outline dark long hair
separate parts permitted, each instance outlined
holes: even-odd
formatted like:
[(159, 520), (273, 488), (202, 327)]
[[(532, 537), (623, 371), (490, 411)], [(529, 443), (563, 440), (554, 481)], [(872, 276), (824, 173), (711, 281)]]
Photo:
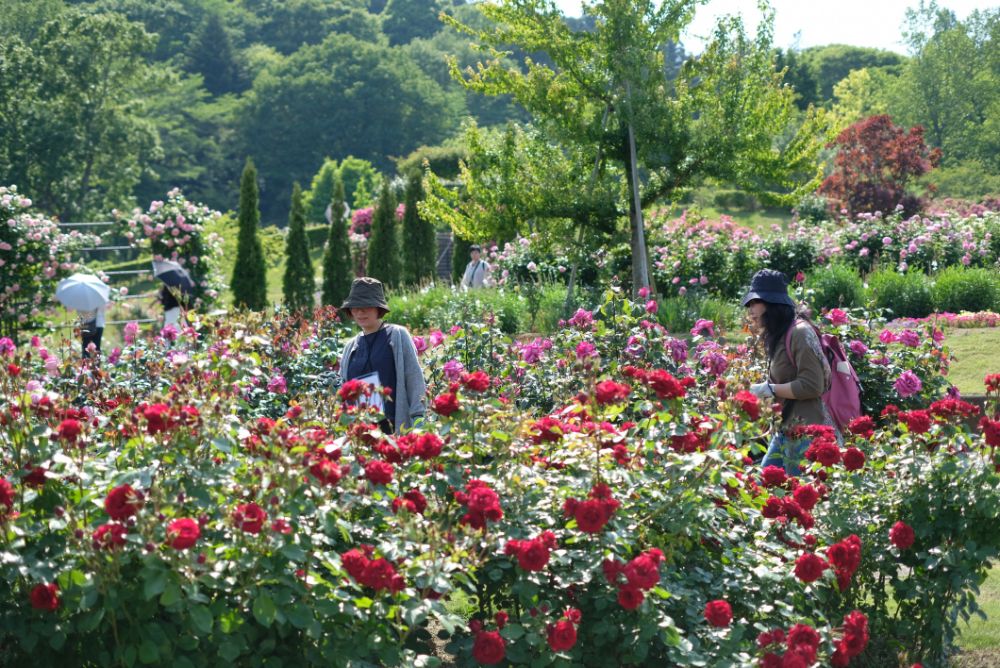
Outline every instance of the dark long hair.
[(764, 341), (769, 359), (774, 355), (789, 329), (799, 315), (794, 307), (786, 304), (768, 303), (761, 319), (764, 330)]

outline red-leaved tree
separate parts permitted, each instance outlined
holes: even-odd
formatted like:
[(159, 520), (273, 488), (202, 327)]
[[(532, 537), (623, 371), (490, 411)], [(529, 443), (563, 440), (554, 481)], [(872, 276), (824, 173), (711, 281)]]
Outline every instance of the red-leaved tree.
[(906, 191), (907, 186), (913, 179), (926, 173), (935, 167), (940, 157), (940, 149), (930, 149), (925, 145), (922, 126), (915, 126), (908, 132), (893, 124), (889, 115), (875, 115), (857, 122), (845, 129), (827, 147), (838, 147), (834, 173), (825, 179), (819, 191), (829, 198), (834, 210), (846, 209), (850, 214), (879, 211), (889, 213), (901, 206), (906, 217), (921, 211), (923, 203), (919, 197)]

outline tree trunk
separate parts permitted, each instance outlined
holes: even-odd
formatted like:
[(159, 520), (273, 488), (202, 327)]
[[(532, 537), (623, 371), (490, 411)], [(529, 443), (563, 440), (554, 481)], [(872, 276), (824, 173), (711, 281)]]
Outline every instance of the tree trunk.
[(629, 207), (631, 230), (632, 268), (632, 287), (633, 297), (637, 296), (640, 289), (649, 287), (649, 273), (643, 221), (634, 133), (631, 122), (628, 127), (628, 139), (629, 157), (626, 170), (631, 194)]

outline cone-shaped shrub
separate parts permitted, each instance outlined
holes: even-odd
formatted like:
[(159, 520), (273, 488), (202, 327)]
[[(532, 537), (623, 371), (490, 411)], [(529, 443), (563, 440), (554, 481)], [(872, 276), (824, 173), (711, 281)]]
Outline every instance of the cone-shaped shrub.
[(470, 248), (472, 244), (470, 241), (460, 238), (453, 230), (452, 235), (452, 282), (457, 285), (461, 283), (466, 267), (470, 259)]
[(436, 269), (436, 238), (433, 226), (418, 213), (418, 202), (423, 198), (422, 175), (415, 171), (409, 178), (405, 193), (405, 210), (402, 223), (403, 229), (402, 233), (403, 241), (402, 247), (403, 257), (403, 283), (407, 285), (417, 285), (432, 278)]
[(352, 280), (350, 250), (345, 218), (344, 185), (338, 174), (335, 178), (332, 202), (330, 203), (331, 219), (323, 260), (322, 295), (322, 305), (339, 306), (348, 294)]
[(286, 241), (286, 264), (283, 279), (283, 294), (285, 306), (290, 310), (295, 311), (312, 308), (314, 304), (315, 281), (309, 251), (308, 241), (305, 230), (305, 222), (301, 188), (296, 181), (293, 187), (288, 235)]
[(389, 179), (385, 178), (383, 182), (373, 216), (367, 259), (367, 274), (381, 281), (387, 286), (394, 286), (399, 284), (401, 269), (395, 217), (396, 203), (390, 188)]
[(236, 261), (231, 282), (231, 289), (233, 293), (233, 302), (236, 307), (243, 307), (253, 310), (263, 310), (267, 305), (266, 270), (262, 247), (258, 234), (260, 215), (258, 205), (258, 188), (256, 178), (256, 170), (252, 160), (247, 159), (241, 180), (241, 185), (238, 220), (239, 226)]

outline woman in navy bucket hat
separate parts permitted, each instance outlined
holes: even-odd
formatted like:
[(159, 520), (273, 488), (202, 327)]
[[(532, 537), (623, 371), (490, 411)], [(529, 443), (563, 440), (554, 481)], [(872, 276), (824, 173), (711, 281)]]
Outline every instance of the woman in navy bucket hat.
[(410, 428), (425, 412), (426, 383), (418, 360), (416, 348), (408, 331), (402, 326), (385, 323), (383, 318), (390, 311), (381, 282), (371, 276), (354, 279), (349, 295), (340, 308), (360, 326), (361, 332), (346, 344), (340, 362), (341, 382), (356, 379), (391, 390), (381, 406), (384, 416), (380, 425), (384, 432), (391, 433)]
[(796, 304), (788, 294), (786, 274), (772, 269), (763, 269), (753, 276), (750, 286), (742, 301), (754, 331), (760, 335), (768, 361), (768, 376), (764, 381), (751, 385), (750, 392), (762, 399), (773, 399), (781, 405), (781, 426), (772, 438), (761, 465), (782, 467), (791, 475), (799, 475), (799, 465), (812, 439), (795, 436), (795, 428), (810, 425), (825, 425), (835, 428), (833, 421), (821, 398), (829, 385), (831, 372), (830, 366), (822, 351), (819, 337), (809, 320), (796, 312)]

